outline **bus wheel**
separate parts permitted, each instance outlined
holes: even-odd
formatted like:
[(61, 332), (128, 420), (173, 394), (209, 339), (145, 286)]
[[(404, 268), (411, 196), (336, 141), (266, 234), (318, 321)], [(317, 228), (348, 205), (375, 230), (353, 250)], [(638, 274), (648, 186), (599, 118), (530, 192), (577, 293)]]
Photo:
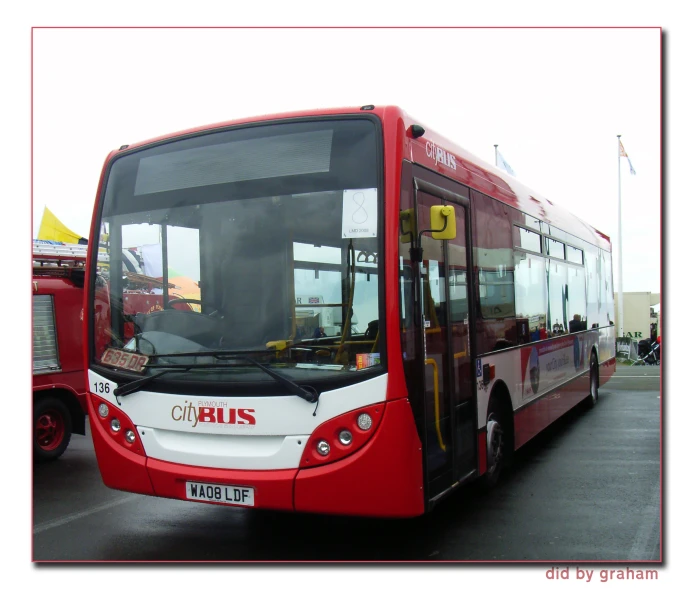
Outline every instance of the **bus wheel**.
[(483, 478), (484, 485), (488, 488), (495, 486), (500, 476), (502, 469), (506, 462), (506, 457), (508, 441), (507, 436), (507, 429), (505, 425), (504, 415), (496, 398), (492, 398), (489, 407), (486, 426), (486, 440), (487, 468)]
[(596, 356), (593, 352), (591, 356), (590, 367), (590, 395), (585, 401), (586, 407), (593, 407), (597, 404), (598, 400), (599, 378), (599, 369)]
[(56, 459), (63, 454), (69, 443), (72, 430), (71, 416), (66, 406), (58, 398), (46, 397), (37, 401), (34, 405), (34, 432), (33, 455), (35, 461), (42, 462)]

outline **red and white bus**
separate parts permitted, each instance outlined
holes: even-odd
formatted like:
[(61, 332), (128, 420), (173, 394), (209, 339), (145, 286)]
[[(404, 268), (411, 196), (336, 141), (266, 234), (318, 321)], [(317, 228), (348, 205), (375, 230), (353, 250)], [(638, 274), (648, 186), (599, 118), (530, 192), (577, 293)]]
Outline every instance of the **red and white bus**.
[[(480, 478), (493, 485), (511, 453), (578, 403), (596, 404), (599, 388), (616, 369), (610, 239), (565, 210), (416, 121), (399, 108), (370, 106), (265, 116), (198, 128), (119, 148), (107, 157), (98, 188), (90, 244), (108, 234), (109, 267), (99, 270), (93, 248), (87, 286), (87, 309), (107, 304), (109, 321), (105, 327), (88, 311), (84, 327), (92, 433), (103, 480), (108, 487), (155, 496), (266, 509), (382, 517), (409, 517), (422, 514), (462, 483)], [(164, 285), (170, 268), (199, 285), (199, 297), (172, 303), (173, 291), (164, 287), (162, 309), (146, 314), (125, 312), (128, 283), (120, 270), (124, 249), (149, 243), (162, 261)]]

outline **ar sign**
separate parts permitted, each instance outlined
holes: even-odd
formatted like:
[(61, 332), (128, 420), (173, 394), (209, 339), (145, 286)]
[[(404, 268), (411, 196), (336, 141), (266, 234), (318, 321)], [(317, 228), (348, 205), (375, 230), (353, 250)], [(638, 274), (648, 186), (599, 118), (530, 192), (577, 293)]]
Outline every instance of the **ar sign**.
[(482, 364), (481, 359), (477, 359), (476, 362), (476, 377), (478, 378), (482, 377)]

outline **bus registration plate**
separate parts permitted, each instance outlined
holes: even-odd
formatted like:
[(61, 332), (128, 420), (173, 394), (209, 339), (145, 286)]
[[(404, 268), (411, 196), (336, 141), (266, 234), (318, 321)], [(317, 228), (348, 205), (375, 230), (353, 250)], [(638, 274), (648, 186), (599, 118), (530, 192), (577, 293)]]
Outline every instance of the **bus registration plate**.
[(239, 487), (187, 481), (186, 484), (186, 496), (188, 500), (210, 502), (217, 502), (236, 505), (254, 506), (254, 489), (249, 487)]

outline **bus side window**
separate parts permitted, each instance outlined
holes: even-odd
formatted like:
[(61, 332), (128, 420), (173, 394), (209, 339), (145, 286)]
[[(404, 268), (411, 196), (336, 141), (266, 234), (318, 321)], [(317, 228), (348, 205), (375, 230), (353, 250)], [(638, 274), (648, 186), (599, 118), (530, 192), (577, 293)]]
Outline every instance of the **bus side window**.
[(479, 292), (481, 313), (483, 318), (488, 319), (499, 319), (513, 317), (515, 316), (514, 271), (501, 265), (500, 267), (494, 270), (479, 270)]

